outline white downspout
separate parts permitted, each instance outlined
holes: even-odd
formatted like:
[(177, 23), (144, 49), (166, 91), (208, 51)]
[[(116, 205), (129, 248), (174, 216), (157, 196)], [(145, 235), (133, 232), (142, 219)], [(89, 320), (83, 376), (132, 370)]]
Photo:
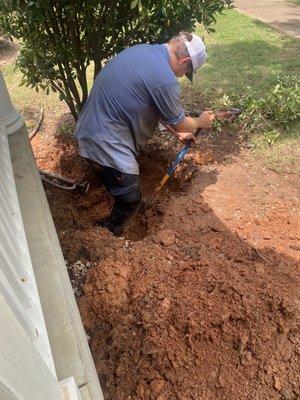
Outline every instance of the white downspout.
[(12, 134), (17, 132), (23, 127), (24, 123), (23, 117), (21, 115), (18, 110), (13, 107), (10, 97), (8, 93), (4, 79), (2, 74), (0, 71), (0, 125), (4, 126), (7, 130), (8, 134)]

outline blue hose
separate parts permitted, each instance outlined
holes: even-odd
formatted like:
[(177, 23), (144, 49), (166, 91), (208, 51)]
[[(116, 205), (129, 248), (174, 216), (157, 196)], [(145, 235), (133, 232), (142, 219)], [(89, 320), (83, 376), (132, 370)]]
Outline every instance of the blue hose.
[(191, 148), (191, 142), (189, 142), (185, 144), (185, 145), (178, 153), (175, 159), (172, 163), (168, 168), (166, 172), (169, 176), (170, 177), (175, 171), (177, 167), (181, 162), (184, 158)]
[[(164, 176), (155, 189), (155, 193), (158, 193), (175, 171), (178, 166), (182, 161), (191, 148), (192, 146), (192, 141), (188, 141), (184, 146), (177, 154), (175, 159), (172, 163), (168, 168), (165, 175)], [(206, 133), (202, 131), (201, 133)], [(197, 136), (198, 136), (200, 132), (199, 132)]]

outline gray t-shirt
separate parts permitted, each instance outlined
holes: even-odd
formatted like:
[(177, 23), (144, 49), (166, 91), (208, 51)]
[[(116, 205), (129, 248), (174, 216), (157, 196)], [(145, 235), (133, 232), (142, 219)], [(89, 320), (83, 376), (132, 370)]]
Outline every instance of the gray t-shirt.
[(184, 112), (180, 100), (180, 88), (176, 78), (169, 65), (169, 53), (166, 45), (153, 45), (145, 44), (131, 47), (123, 51), (110, 61), (106, 65), (97, 76), (88, 99), (79, 117), (74, 136), (78, 139), (80, 155), (97, 162), (102, 165), (114, 168), (122, 172), (133, 174), (139, 174), (139, 169), (136, 157), (145, 144), (152, 135), (157, 125), (159, 118), (167, 123), (176, 124), (184, 120)]

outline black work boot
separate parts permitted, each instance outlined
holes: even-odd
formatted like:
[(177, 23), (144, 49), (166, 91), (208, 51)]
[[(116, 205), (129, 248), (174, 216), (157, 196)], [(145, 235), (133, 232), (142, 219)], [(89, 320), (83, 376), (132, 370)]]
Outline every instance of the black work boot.
[(98, 225), (102, 227), (107, 228), (111, 233), (112, 231), (113, 235), (118, 237), (122, 236), (124, 230), (123, 226), (120, 226), (114, 225), (111, 219), (111, 217), (109, 217), (100, 221), (99, 221)]
[(106, 218), (101, 221), (99, 221), (99, 225), (108, 229), (116, 236), (122, 236), (125, 226), (129, 225), (132, 221), (136, 215), (142, 208), (144, 203), (141, 201), (137, 202), (129, 203), (118, 201), (116, 201), (113, 207), (110, 217)]

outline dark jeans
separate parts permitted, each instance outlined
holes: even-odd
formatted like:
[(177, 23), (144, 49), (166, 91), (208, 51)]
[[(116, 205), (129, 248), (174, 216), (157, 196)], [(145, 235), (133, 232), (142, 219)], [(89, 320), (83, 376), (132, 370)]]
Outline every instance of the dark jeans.
[(123, 227), (131, 215), (139, 208), (141, 201), (141, 195), (140, 176), (138, 175), (124, 173), (113, 168), (102, 166), (93, 162), (89, 162), (95, 168), (100, 179), (103, 184), (114, 198), (115, 201), (113, 207), (110, 218), (113, 225), (119, 227)]

